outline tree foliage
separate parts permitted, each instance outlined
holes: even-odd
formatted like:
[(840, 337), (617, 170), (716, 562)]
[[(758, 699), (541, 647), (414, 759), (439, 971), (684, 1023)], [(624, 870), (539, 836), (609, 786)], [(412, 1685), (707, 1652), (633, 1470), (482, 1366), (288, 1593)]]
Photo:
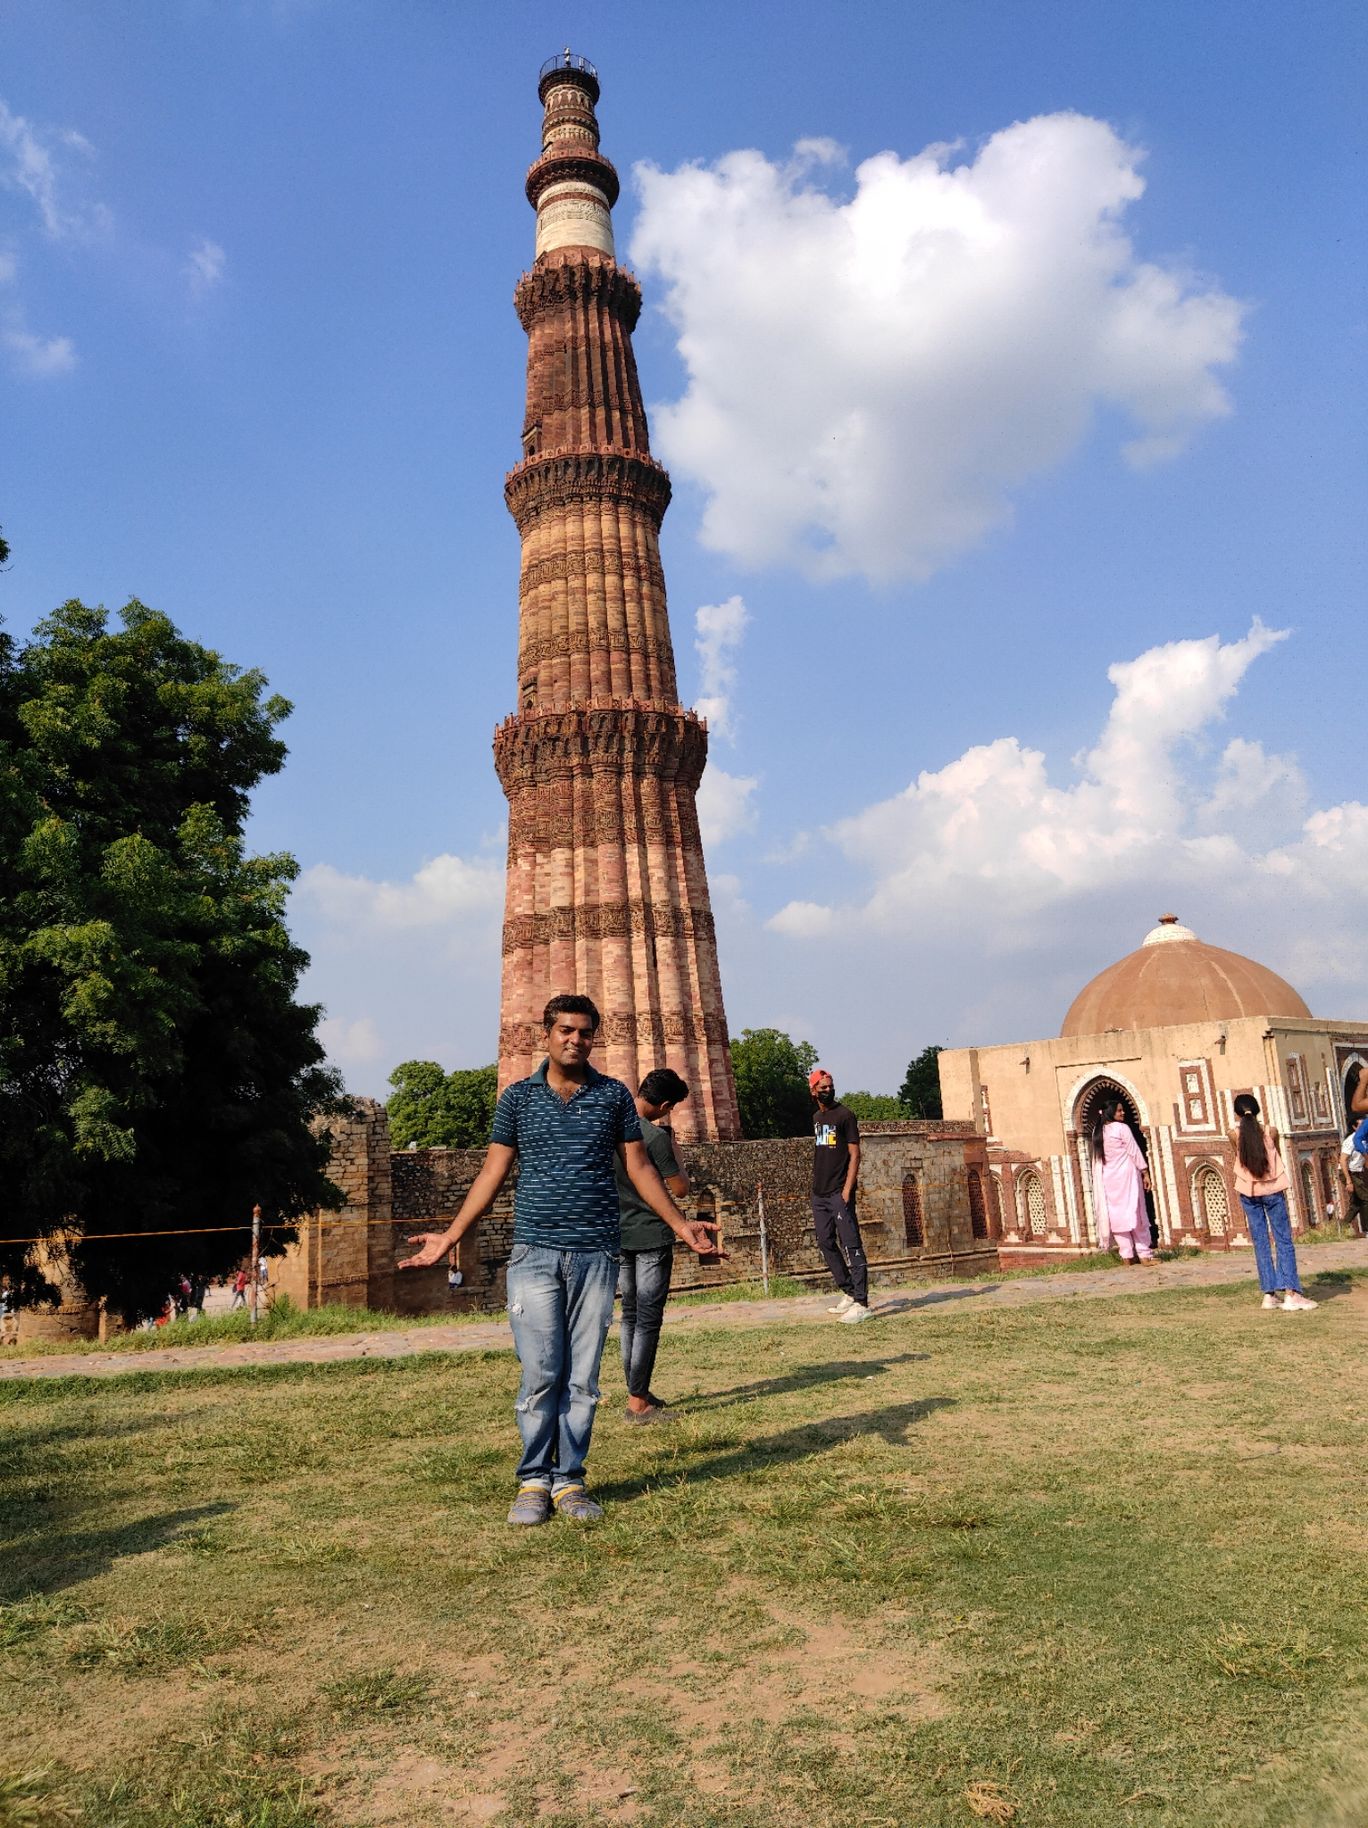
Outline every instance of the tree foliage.
[(806, 1076), (818, 1062), (817, 1050), (807, 1041), (794, 1042), (786, 1033), (770, 1027), (756, 1030), (747, 1029), (730, 1043), (743, 1135), (748, 1140), (804, 1135), (811, 1132), (813, 1107)]
[(863, 1123), (906, 1120), (909, 1114), (898, 1097), (891, 1094), (876, 1094), (865, 1091), (840, 1092), (838, 1087), (839, 1100)]
[[(167, 617), (131, 601), (112, 630), (106, 612), (71, 601), (57, 611), (22, 649), (0, 635), (0, 1205), (8, 1235), (45, 1237), (78, 1229), (69, 1256), (87, 1291), (131, 1320), (158, 1309), (181, 1273), (221, 1274), (241, 1256), (248, 1234), (207, 1228), (245, 1225), (258, 1202), (269, 1225), (339, 1201), (326, 1176), (327, 1143), (311, 1133), (310, 1118), (336, 1105), (340, 1089), (315, 1032), (320, 1011), (294, 999), (307, 956), (290, 941), (283, 918), (293, 858), (247, 855), (241, 834), (252, 788), (281, 767), (286, 752), (274, 729), (291, 709), (255, 671), (243, 671), (181, 635)], [(40, 1282), (22, 1247), (0, 1247), (0, 1261), (32, 1295)], [(139, 1234), (194, 1227), (204, 1236), (139, 1240)]]
[(395, 1068), (388, 1081), (395, 1089), (387, 1104), (393, 1147), (483, 1147), (488, 1143), (497, 1095), (497, 1066), (493, 1064), (475, 1069), (456, 1069), (447, 1074), (439, 1064), (429, 1061), (406, 1061)]
[(906, 1075), (898, 1095), (906, 1116), (927, 1119), (940, 1119), (943, 1115), (943, 1111), (937, 1059), (943, 1048), (937, 1044), (930, 1044), (909, 1062)]

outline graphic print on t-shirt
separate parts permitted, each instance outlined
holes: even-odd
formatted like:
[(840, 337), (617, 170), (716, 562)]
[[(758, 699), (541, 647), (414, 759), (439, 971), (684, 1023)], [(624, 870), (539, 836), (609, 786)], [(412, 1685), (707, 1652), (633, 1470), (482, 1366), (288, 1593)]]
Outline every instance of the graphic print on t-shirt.
[(842, 1192), (849, 1164), (851, 1146), (859, 1143), (859, 1127), (853, 1113), (839, 1103), (834, 1103), (825, 1110), (814, 1113), (813, 1191), (817, 1196)]

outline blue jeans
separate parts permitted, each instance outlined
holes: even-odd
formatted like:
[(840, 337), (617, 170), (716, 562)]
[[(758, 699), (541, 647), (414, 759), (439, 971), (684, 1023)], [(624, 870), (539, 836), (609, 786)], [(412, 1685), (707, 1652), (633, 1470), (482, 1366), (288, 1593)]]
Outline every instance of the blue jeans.
[(522, 1374), (515, 1415), (524, 1449), (518, 1468), (519, 1485), (540, 1485), (553, 1491), (582, 1482), (599, 1395), (598, 1372), (605, 1339), (613, 1314), (619, 1260), (611, 1252), (562, 1250), (540, 1245), (515, 1244), (507, 1268), (508, 1312)]
[(651, 1249), (623, 1249), (619, 1286), (622, 1304), (620, 1333), (623, 1370), (629, 1394), (639, 1398), (648, 1398), (672, 1271), (673, 1244)]
[(1239, 1195), (1254, 1250), (1261, 1289), (1267, 1294), (1285, 1290), (1301, 1292), (1285, 1194), (1277, 1192), (1262, 1196)]

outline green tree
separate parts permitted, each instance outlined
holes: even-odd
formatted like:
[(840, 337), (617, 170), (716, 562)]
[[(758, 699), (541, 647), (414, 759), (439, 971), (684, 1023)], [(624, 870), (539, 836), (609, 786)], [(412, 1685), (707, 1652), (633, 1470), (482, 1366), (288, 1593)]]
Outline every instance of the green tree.
[(908, 1111), (897, 1097), (891, 1094), (874, 1094), (866, 1091), (840, 1092), (838, 1087), (839, 1100), (852, 1112), (861, 1123), (885, 1121), (903, 1121), (908, 1117)]
[(930, 1044), (910, 1061), (904, 1081), (899, 1092), (899, 1099), (907, 1116), (926, 1119), (940, 1119), (943, 1113), (937, 1058), (943, 1048), (938, 1044)]
[[(87, 1291), (131, 1321), (159, 1309), (180, 1274), (222, 1274), (243, 1254), (253, 1203), (274, 1226), (340, 1200), (326, 1175), (327, 1142), (312, 1133), (311, 1118), (337, 1106), (341, 1090), (315, 1033), (320, 1010), (294, 1001), (307, 956), (291, 942), (282, 916), (297, 866), (289, 855), (248, 856), (241, 835), (252, 788), (281, 767), (286, 752), (274, 729), (291, 709), (255, 671), (243, 671), (180, 635), (169, 619), (131, 601), (113, 630), (105, 611), (69, 601), (22, 647), (0, 645), (0, 1206), (8, 1235), (41, 1237), (77, 1230), (69, 1255)], [(39, 1280), (22, 1247), (5, 1246), (0, 1261), (33, 1295)], [(283, 1248), (286, 1230), (267, 1232), (269, 1250)], [(145, 1236), (196, 1227), (199, 1236)]]
[(392, 1142), (395, 1147), (484, 1147), (488, 1142), (497, 1096), (497, 1066), (493, 1064), (475, 1069), (456, 1069), (447, 1074), (439, 1064), (429, 1061), (406, 1061), (395, 1068), (388, 1081), (395, 1089), (387, 1104)]
[(743, 1135), (748, 1140), (804, 1135), (811, 1132), (813, 1106), (806, 1078), (819, 1059), (815, 1048), (807, 1041), (794, 1042), (786, 1033), (772, 1028), (746, 1030), (730, 1043)]

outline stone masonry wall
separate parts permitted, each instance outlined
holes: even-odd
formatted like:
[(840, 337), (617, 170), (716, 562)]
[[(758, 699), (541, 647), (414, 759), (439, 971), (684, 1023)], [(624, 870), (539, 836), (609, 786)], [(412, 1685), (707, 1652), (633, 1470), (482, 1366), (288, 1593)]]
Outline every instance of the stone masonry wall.
[[(462, 1285), (450, 1288), (447, 1263), (411, 1273), (398, 1270), (410, 1234), (443, 1228), (456, 1215), (484, 1160), (484, 1150), (435, 1148), (391, 1153), (385, 1109), (373, 1100), (355, 1099), (352, 1116), (327, 1120), (334, 1146), (329, 1172), (347, 1197), (343, 1211), (307, 1220), (274, 1277), (276, 1288), (304, 1307), (339, 1302), (413, 1314), (497, 1310), (505, 1306), (505, 1268), (512, 1247), (514, 1176), (490, 1212), (457, 1249)], [(984, 1222), (975, 1230), (970, 1180), (988, 1186), (983, 1140), (968, 1123), (909, 1122), (865, 1128), (858, 1209), (869, 1259), (874, 1270), (954, 1276), (996, 1268), (996, 1214), (979, 1204)], [(686, 1206), (691, 1216), (720, 1223), (726, 1262), (703, 1263), (682, 1245), (676, 1247), (675, 1288), (693, 1290), (762, 1276), (760, 1216), (763, 1203), (771, 1273), (824, 1282), (827, 1273), (812, 1238), (810, 1206), (812, 1143), (804, 1137), (774, 1141), (684, 1143), (678, 1151), (692, 1187)]]
[[(873, 1268), (948, 1275), (984, 1272), (997, 1267), (995, 1242), (972, 1234), (967, 1175), (982, 1154), (982, 1142), (968, 1124), (911, 1123), (865, 1132), (859, 1210), (867, 1251)], [(812, 1239), (810, 1204), (812, 1144), (805, 1138), (772, 1141), (682, 1144), (679, 1153), (692, 1187), (686, 1206), (690, 1216), (721, 1223), (726, 1263), (704, 1264), (682, 1245), (676, 1247), (674, 1288), (684, 1290), (761, 1277), (760, 1204), (763, 1197), (771, 1273), (822, 1281), (827, 1272)], [(459, 1248), (464, 1286), (451, 1292), (443, 1266), (394, 1277), (394, 1301), (401, 1313), (500, 1308), (505, 1304), (504, 1272), (512, 1241), (513, 1181), (509, 1181), (492, 1211)], [(405, 1233), (444, 1225), (455, 1215), (483, 1160), (483, 1150), (426, 1149), (396, 1153), (392, 1158), (394, 1237), (403, 1256)], [(916, 1216), (921, 1241), (909, 1236), (909, 1206)]]
[(370, 1098), (352, 1098), (352, 1115), (326, 1118), (319, 1126), (331, 1135), (332, 1150), (327, 1173), (345, 1196), (340, 1211), (317, 1214), (300, 1224), (298, 1240), (271, 1271), (274, 1289), (304, 1308), (335, 1303), (386, 1309), (394, 1305), (394, 1253), (391, 1204), (391, 1155), (385, 1106)]

